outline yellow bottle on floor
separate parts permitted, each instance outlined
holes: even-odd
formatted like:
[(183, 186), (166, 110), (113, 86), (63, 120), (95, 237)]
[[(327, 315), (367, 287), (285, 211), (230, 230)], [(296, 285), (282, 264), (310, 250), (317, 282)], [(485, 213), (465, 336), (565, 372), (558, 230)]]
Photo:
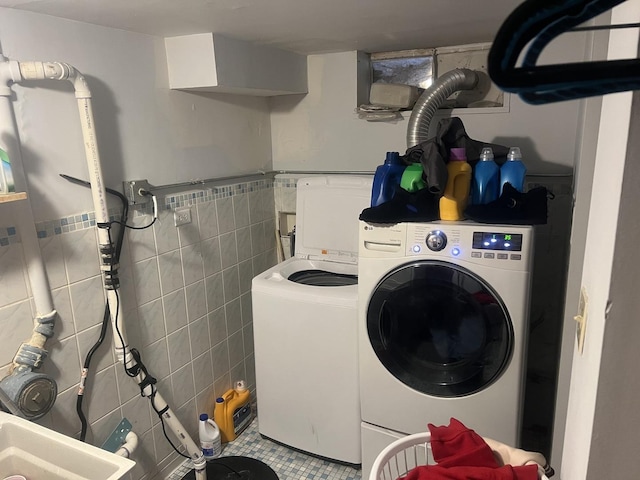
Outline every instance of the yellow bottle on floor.
[(451, 148), (449, 162), (447, 165), (448, 178), (444, 193), (439, 202), (440, 215), (440, 219), (453, 221), (463, 219), (463, 213), (467, 205), (470, 190), (470, 186), (472, 174), (472, 167), (466, 162), (466, 153), (464, 148)]
[(220, 430), (222, 443), (231, 442), (249, 425), (252, 419), (252, 410), (250, 393), (242, 379), (235, 383), (234, 388), (230, 389), (221, 396), (217, 398), (214, 410), (214, 420)]

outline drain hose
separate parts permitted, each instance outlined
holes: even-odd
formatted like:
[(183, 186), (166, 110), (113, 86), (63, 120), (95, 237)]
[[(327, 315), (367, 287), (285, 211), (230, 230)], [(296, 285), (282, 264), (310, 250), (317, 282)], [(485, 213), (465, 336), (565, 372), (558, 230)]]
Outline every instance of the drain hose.
[(437, 79), (432, 86), (425, 90), (416, 102), (413, 108), (409, 121), (407, 135), (407, 148), (410, 148), (428, 139), (429, 127), (432, 119), (437, 110), (450, 95), (460, 90), (470, 90), (474, 88), (478, 81), (478, 76), (474, 71), (467, 69), (455, 69), (446, 73)]

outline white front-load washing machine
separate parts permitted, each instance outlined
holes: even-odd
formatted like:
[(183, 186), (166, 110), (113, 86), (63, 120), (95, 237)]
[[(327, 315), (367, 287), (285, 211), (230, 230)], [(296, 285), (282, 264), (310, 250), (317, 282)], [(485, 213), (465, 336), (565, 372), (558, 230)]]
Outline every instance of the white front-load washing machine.
[(490, 225), (463, 221), (458, 222), (408, 223), (380, 225), (361, 222), (359, 236), (359, 345), (363, 457), (363, 479), (367, 476), (377, 453), (398, 437), (427, 430), (427, 424), (447, 425), (453, 416), (480, 434), (513, 446), (518, 445), (525, 372), (533, 232), (531, 226)]
[(252, 282), (252, 302), (259, 434), (285, 445), (329, 459), (356, 465), (361, 464), (361, 419), (358, 381), (357, 288), (358, 237), (359, 213), (370, 204), (372, 178), (364, 176), (330, 175), (300, 179), (297, 184), (295, 257), (281, 263), (255, 277)]

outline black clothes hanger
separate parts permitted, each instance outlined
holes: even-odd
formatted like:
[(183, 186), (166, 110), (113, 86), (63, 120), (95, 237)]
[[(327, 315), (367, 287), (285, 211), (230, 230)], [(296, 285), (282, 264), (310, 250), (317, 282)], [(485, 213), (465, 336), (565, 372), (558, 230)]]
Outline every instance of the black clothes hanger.
[[(505, 91), (517, 93), (528, 103), (541, 104), (631, 90), (640, 89), (640, 59), (603, 61), (537, 66), (536, 62), (543, 49), (557, 36), (625, 1), (621, 0), (527, 0), (512, 12), (500, 28), (491, 47), (488, 58), (488, 71), (493, 82)], [(530, 45), (523, 58), (522, 67), (516, 67), (516, 63), (526, 45)]]

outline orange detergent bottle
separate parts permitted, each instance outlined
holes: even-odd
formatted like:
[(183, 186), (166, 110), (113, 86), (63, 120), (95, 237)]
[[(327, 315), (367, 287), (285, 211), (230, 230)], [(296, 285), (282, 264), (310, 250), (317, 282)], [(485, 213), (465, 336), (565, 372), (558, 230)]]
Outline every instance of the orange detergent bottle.
[(222, 396), (217, 398), (214, 410), (214, 420), (220, 430), (222, 443), (231, 442), (249, 425), (252, 419), (252, 410), (250, 393), (242, 379), (235, 383), (234, 388), (228, 390)]
[(463, 219), (463, 213), (467, 205), (470, 189), (472, 172), (472, 168), (466, 160), (466, 153), (464, 148), (451, 148), (449, 163), (447, 164), (448, 178), (444, 193), (439, 202), (441, 220), (448, 220), (453, 221)]

